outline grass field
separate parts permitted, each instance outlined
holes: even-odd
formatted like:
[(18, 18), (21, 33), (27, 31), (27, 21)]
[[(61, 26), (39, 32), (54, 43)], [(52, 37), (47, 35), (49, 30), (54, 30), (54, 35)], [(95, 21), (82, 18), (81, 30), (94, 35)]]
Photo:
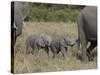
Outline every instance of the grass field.
[(17, 40), (15, 48), (14, 70), (15, 72), (13, 73), (27, 73), (32, 72), (30, 73), (39, 72), (43, 72), (60, 71), (77, 70), (89, 69), (93, 69), (97, 68), (97, 62), (96, 58), (95, 60), (88, 63), (83, 63), (79, 60), (76, 58), (77, 50), (78, 52), (77, 45), (76, 45), (72, 48), (69, 47), (66, 56), (65, 60), (60, 53), (57, 57), (58, 58), (53, 59), (52, 57), (52, 53), (50, 51), (50, 56), (48, 57), (44, 50), (40, 49), (38, 55), (31, 55), (25, 56), (25, 41), (28, 36), (29, 35), (34, 32), (38, 32), (39, 33), (44, 32), (51, 36), (52, 37), (53, 37), (59, 34), (59, 35), (67, 33), (65, 34), (67, 34), (71, 37), (77, 38), (78, 34), (77, 31), (77, 27), (76, 23), (72, 23), (68, 22), (70, 23), (57, 22), (59, 23), (55, 22), (26, 22), (25, 25), (26, 25), (23, 29), (23, 31), (21, 35), (17, 38)]

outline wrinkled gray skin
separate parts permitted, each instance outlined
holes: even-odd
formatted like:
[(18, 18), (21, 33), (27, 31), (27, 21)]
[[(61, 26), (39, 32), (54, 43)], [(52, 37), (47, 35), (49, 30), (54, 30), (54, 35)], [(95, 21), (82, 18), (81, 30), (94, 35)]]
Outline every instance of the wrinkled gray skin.
[(76, 41), (75, 40), (71, 38), (66, 35), (62, 36), (58, 36), (53, 38), (51, 42), (50, 48), (53, 54), (53, 58), (55, 58), (55, 55), (56, 57), (58, 53), (61, 52), (63, 56), (64, 58), (65, 56), (65, 51), (67, 54), (67, 50), (68, 46), (69, 46), (73, 47), (71, 46), (75, 45)]
[(29, 10), (29, 4), (26, 2), (15, 2), (14, 13), (14, 21), (17, 28), (16, 31), (16, 36), (20, 35), (22, 31), (23, 24), (24, 20), (28, 14)]
[[(78, 44), (80, 45), (81, 44), (82, 49), (82, 53), (81, 57), (84, 62), (88, 62), (86, 61), (91, 60), (91, 56), (92, 58), (91, 53), (91, 52), (97, 45), (97, 7), (93, 6), (89, 6), (91, 7), (86, 7), (83, 9), (78, 17), (77, 23), (78, 25), (79, 41)], [(87, 49), (88, 42), (90, 42), (90, 45)]]
[(26, 40), (26, 54), (31, 54), (29, 53), (34, 54), (35, 52), (39, 52), (37, 51), (42, 48), (43, 49), (47, 52), (47, 55), (49, 55), (49, 48), (51, 41), (51, 37), (44, 33), (34, 33), (29, 36), (28, 37)]
[(29, 3), (27, 2), (23, 2), (15, 1), (11, 3), (11, 37), (12, 41), (12, 45), (13, 47), (15, 43), (18, 36), (22, 33), (22, 29), (24, 20), (25, 19), (29, 12)]

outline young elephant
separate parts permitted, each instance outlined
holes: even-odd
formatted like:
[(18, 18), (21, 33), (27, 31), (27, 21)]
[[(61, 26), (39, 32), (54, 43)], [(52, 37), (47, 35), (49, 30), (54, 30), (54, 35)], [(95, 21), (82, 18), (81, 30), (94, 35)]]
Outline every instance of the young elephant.
[(62, 54), (64, 58), (66, 56), (64, 55), (66, 50), (67, 53), (67, 50), (68, 46), (72, 46), (71, 47), (77, 42), (75, 40), (69, 37), (67, 36), (69, 35), (65, 35), (63, 36), (58, 36), (52, 39), (50, 47), (53, 54), (53, 58), (55, 58), (55, 57), (60, 51)]
[(29, 53), (34, 54), (34, 50), (35, 51), (37, 52), (40, 48), (43, 48), (47, 53), (49, 56), (49, 48), (51, 41), (50, 35), (49, 37), (46, 33), (34, 33), (29, 36), (28, 37), (26, 40), (26, 54), (31, 54)]

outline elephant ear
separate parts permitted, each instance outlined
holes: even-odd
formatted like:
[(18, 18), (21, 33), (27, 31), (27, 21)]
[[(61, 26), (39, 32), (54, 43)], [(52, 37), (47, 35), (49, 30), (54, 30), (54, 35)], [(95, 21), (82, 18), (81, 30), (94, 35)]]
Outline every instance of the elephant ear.
[(64, 37), (65, 43), (69, 46), (73, 46), (76, 42), (73, 38), (66, 36)]
[(44, 34), (46, 35), (42, 36), (43, 42), (44, 40), (45, 45), (50, 46), (51, 40), (51, 39), (48, 35)]

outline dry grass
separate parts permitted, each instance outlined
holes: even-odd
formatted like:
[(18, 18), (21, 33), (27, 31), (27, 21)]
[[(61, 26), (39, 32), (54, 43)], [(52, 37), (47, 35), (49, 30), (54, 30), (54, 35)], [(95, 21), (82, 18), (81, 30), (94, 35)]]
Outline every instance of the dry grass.
[(92, 69), (98, 68), (97, 67), (97, 63), (95, 59), (94, 61), (87, 63), (83, 63), (79, 61), (76, 57), (77, 50), (77, 46), (75, 46), (72, 48), (69, 47), (68, 50), (65, 60), (61, 55), (60, 53), (57, 57), (58, 58), (53, 59), (52, 57), (52, 53), (50, 51), (50, 56), (48, 57), (45, 52), (41, 49), (38, 54), (39, 55), (31, 55), (25, 56), (25, 41), (28, 36), (29, 35), (34, 32), (45, 32), (49, 35), (53, 37), (57, 35), (58, 34), (63, 34), (67, 33), (69, 36), (77, 38), (77, 27), (76, 23), (67, 23), (59, 22), (61, 23), (53, 22), (28, 22), (24, 24), (26, 24), (26, 27), (23, 28), (23, 32), (21, 36), (19, 36), (16, 43), (15, 52), (15, 64), (14, 62), (15, 70), (14, 68), (15, 73), (27, 73), (32, 72), (30, 73), (37, 72), (47, 72), (54, 71), (75, 70)]

